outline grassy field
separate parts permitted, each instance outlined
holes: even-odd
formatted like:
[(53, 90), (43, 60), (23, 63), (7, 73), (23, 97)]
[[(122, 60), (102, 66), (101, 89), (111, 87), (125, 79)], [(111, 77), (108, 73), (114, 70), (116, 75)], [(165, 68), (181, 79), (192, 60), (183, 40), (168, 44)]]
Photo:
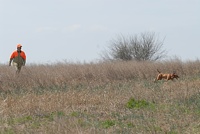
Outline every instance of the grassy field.
[[(83, 64), (73, 63), (59, 63), (52, 65), (28, 65), (24, 67), (19, 75), (15, 75), (15, 69), (2, 64), (0, 68), (0, 134), (20, 134), (24, 133), (51, 134), (59, 133), (60, 134), (66, 133), (73, 134), (105, 134), (109, 133), (122, 134), (130, 134), (134, 133), (143, 134), (196, 134), (200, 133), (200, 60), (183, 62), (175, 59), (156, 63), (146, 62), (123, 62)], [(162, 72), (171, 73), (175, 70), (181, 79), (167, 82), (161, 81), (153, 82), (157, 74), (156, 68)]]

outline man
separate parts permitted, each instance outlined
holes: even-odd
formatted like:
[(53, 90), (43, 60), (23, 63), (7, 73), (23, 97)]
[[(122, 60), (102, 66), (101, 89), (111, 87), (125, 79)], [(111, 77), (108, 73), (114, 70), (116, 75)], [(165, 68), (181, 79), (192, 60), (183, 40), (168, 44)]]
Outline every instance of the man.
[(17, 46), (17, 50), (16, 50), (12, 53), (10, 57), (9, 66), (11, 66), (11, 62), (13, 61), (12, 65), (15, 66), (17, 75), (21, 70), (21, 67), (24, 66), (25, 66), (26, 60), (26, 56), (25, 52), (21, 50), (22, 46), (23, 45), (19, 44)]

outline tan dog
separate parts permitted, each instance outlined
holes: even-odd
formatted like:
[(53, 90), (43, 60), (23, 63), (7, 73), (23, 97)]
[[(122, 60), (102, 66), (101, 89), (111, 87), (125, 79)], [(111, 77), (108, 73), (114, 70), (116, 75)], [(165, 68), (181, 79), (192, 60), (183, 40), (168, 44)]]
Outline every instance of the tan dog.
[(156, 79), (153, 81), (155, 82), (159, 80), (166, 79), (168, 81), (169, 80), (173, 80), (174, 78), (178, 79), (180, 77), (174, 72), (171, 74), (165, 74), (161, 73), (157, 68), (157, 70), (159, 74), (158, 74)]

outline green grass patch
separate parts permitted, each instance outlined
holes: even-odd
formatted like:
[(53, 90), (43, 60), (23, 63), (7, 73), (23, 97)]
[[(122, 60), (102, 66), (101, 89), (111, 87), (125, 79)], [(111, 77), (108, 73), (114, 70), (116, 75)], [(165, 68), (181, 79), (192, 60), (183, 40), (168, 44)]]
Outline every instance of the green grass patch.
[(137, 109), (148, 107), (149, 107), (149, 106), (153, 108), (154, 107), (153, 103), (148, 102), (144, 100), (136, 100), (133, 98), (132, 98), (126, 103), (126, 107), (130, 109), (136, 108)]
[(73, 117), (79, 117), (80, 113), (75, 111), (73, 111), (70, 115)]
[(111, 127), (115, 125), (117, 123), (115, 121), (111, 120), (107, 120), (105, 121), (104, 121), (101, 123), (103, 128), (107, 128), (106, 129)]

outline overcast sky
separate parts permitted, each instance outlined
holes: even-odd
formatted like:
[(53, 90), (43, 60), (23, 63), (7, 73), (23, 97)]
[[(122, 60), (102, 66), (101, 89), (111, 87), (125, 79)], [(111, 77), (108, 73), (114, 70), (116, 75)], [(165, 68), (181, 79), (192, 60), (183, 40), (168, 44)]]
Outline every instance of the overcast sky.
[(177, 56), (184, 60), (193, 60), (199, 58), (200, 60), (200, 0), (0, 0), (0, 63), (2, 64), (7, 63), (12, 52), (15, 50), (18, 43), (22, 44), (22, 49), (26, 52), (27, 58), (27, 63), (44, 63), (61, 61), (65, 60), (67, 61), (80, 62), (87, 61), (85, 62), (95, 61), (100, 58), (100, 53), (109, 45), (111, 40), (121, 34), (125, 36), (138, 34), (146, 32), (155, 32), (161, 40), (165, 38), (163, 48), (167, 50), (169, 57)]

